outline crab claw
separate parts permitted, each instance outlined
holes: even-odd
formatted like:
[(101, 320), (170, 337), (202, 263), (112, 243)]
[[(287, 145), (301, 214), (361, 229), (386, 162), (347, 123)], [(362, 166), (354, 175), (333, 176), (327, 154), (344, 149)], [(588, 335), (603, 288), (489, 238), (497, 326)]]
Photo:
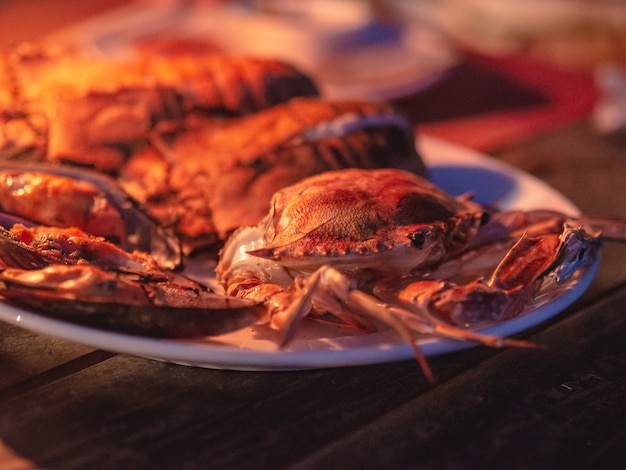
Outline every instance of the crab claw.
[(595, 261), (600, 243), (598, 235), (589, 235), (580, 228), (576, 228), (565, 224), (561, 235), (550, 234), (539, 237), (529, 237), (524, 234), (508, 252), (491, 274), (488, 279), (476, 279), (466, 284), (457, 284), (448, 280), (422, 280), (411, 283), (400, 292), (398, 298), (402, 301), (415, 306), (426, 313), (447, 323), (458, 325), (476, 325), (506, 320), (518, 315), (529, 302), (536, 297), (542, 287), (544, 279), (549, 276), (559, 283), (567, 281), (582, 267)]
[(567, 281), (582, 266), (590, 264), (598, 259), (598, 252), (600, 245), (601, 236), (604, 237), (604, 233), (599, 232), (593, 235), (588, 235), (584, 230), (566, 224), (560, 238), (561, 243), (559, 252), (553, 264), (553, 274), (559, 283)]

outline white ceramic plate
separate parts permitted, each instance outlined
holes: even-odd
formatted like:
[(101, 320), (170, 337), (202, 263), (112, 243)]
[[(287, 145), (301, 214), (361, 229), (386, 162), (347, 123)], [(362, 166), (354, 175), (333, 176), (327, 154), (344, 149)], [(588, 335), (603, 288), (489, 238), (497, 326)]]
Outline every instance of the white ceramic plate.
[[(33, 331), (111, 351), (141, 356), (176, 363), (203, 367), (244, 370), (289, 370), (379, 363), (407, 359), (413, 356), (411, 348), (401, 340), (393, 330), (384, 329), (372, 334), (350, 334), (343, 330), (305, 321), (297, 337), (286, 350), (278, 350), (274, 341), (274, 332), (263, 327), (248, 328), (213, 339), (190, 341), (153, 339), (104, 331), (55, 320), (0, 303), (0, 319)], [(476, 200), (483, 203), (496, 203), (502, 208), (550, 208), (574, 215), (579, 212), (574, 205), (553, 189), (531, 176), (504, 164), (466, 149), (425, 137), (420, 140), (419, 148), (431, 172), (431, 179), (450, 193), (457, 194), (474, 191)], [(537, 301), (516, 318), (481, 330), (486, 333), (505, 335), (515, 334), (540, 323), (560, 312), (578, 298), (588, 287), (597, 273), (598, 262), (581, 272), (579, 276), (555, 292)], [(475, 343), (424, 337), (419, 343), (425, 355), (434, 355), (474, 346)]]

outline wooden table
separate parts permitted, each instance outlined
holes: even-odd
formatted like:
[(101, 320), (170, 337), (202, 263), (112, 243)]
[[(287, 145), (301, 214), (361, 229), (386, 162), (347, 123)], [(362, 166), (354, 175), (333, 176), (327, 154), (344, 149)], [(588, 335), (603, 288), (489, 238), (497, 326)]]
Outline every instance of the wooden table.
[[(626, 245), (606, 244), (600, 270), (589, 291), (557, 317), (520, 335), (542, 346), (536, 350), (476, 348), (431, 359), (438, 382), (430, 387), (413, 360), (379, 365), (286, 372), (244, 372), (187, 367), (98, 350), (23, 330), (10, 324), (0, 323), (0, 468), (444, 468), (616, 468), (626, 460)], [(626, 164), (626, 139), (597, 136), (585, 118), (574, 123), (492, 151), (492, 155), (541, 178), (575, 202), (586, 213), (626, 217), (624, 183)]]

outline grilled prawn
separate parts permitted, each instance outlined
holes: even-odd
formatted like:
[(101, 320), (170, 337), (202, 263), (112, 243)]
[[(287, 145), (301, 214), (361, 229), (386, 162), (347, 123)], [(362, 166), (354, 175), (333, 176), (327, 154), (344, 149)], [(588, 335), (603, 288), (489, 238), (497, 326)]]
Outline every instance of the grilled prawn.
[[(479, 334), (466, 327), (509, 318), (519, 313), (537, 294), (545, 282), (563, 283), (578, 270), (596, 260), (600, 235), (593, 226), (581, 227), (582, 222), (550, 211), (512, 212), (495, 212), (473, 202), (466, 197), (453, 198), (419, 176), (395, 169), (367, 170), (350, 169), (319, 174), (275, 193), (268, 215), (258, 225), (237, 230), (224, 246), (217, 269), (218, 278), (228, 295), (264, 302), (267, 309), (266, 321), (281, 333), (281, 344), (288, 344), (303, 317), (364, 330), (369, 328), (367, 318), (375, 318), (392, 326), (411, 344), (427, 375), (433, 378), (415, 343), (414, 335), (428, 334), (481, 342), (493, 346), (513, 345), (528, 346), (526, 342)], [(486, 260), (494, 262), (480, 267), (486, 275), (470, 281), (459, 270), (463, 266), (476, 272), (476, 263), (484, 265)]]
[(24, 44), (0, 56), (0, 156), (6, 159), (19, 158), (54, 161), (71, 161), (90, 165), (104, 171), (115, 171), (133, 150), (151, 131), (181, 127), (191, 114), (228, 117), (249, 114), (285, 101), (295, 96), (317, 96), (317, 89), (312, 80), (289, 65), (274, 60), (246, 57), (233, 57), (218, 55), (162, 56), (154, 55), (137, 56), (128, 61), (96, 60), (65, 49)]
[(34, 164), (0, 163), (0, 210), (21, 217), (24, 224), (63, 227), (76, 227), (114, 243), (129, 252), (139, 250), (150, 253), (161, 266), (173, 269), (182, 265), (183, 261), (181, 246), (177, 237), (166, 228), (160, 225), (110, 178), (97, 172), (57, 165)]

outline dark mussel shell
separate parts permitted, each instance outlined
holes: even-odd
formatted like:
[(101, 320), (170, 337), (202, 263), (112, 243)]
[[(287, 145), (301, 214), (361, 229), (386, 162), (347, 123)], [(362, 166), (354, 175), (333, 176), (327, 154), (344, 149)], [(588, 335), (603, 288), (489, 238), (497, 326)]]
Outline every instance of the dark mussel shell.
[(156, 305), (134, 305), (117, 302), (109, 303), (83, 301), (55, 297), (54, 292), (36, 291), (4, 279), (0, 279), (0, 295), (4, 296), (4, 301), (37, 314), (78, 325), (109, 331), (153, 338), (174, 339), (192, 339), (210, 336), (216, 336), (234, 331), (256, 323), (264, 313), (263, 307), (250, 301), (215, 294), (215, 308), (175, 307)]

